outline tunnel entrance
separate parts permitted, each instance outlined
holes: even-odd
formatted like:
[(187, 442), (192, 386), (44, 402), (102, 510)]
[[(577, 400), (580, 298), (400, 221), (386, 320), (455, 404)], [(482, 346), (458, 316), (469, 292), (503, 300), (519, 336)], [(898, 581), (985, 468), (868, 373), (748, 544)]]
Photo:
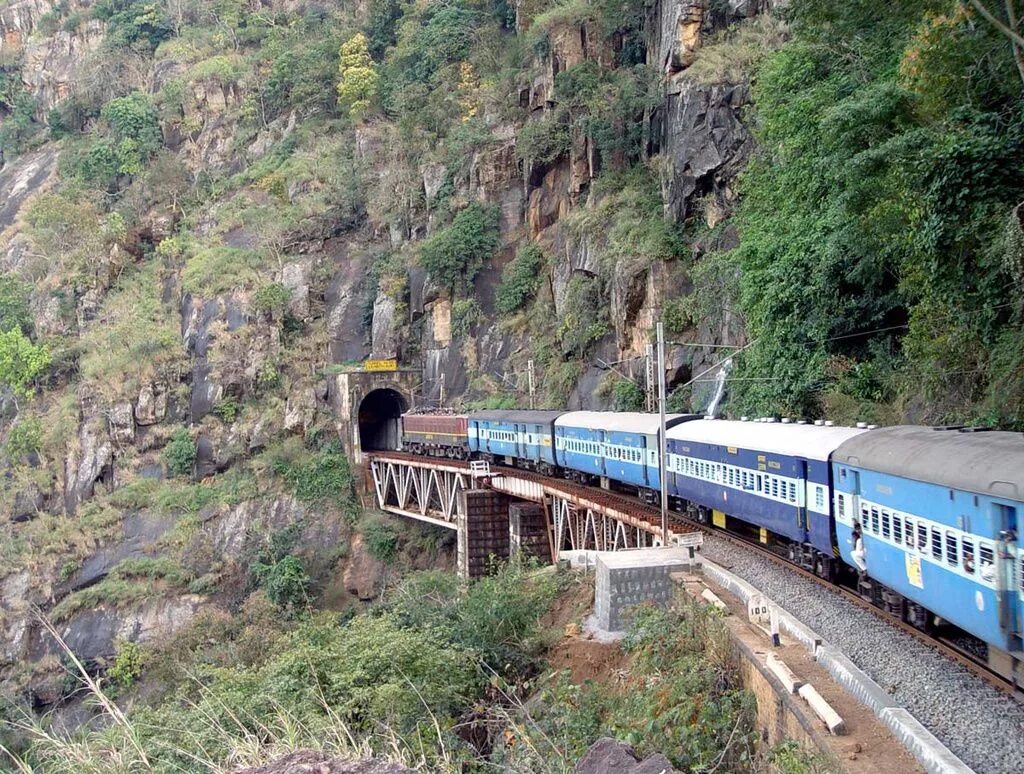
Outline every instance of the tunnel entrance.
[(408, 408), (407, 400), (397, 391), (390, 388), (382, 388), (369, 391), (359, 404), (358, 414), (360, 449), (364, 452), (374, 450), (395, 450), (399, 448), (400, 434), (400, 417)]

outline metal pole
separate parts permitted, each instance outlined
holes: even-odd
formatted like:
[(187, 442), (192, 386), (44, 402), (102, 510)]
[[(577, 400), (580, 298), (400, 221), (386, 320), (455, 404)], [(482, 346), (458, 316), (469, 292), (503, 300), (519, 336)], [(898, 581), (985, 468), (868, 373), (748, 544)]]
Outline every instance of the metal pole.
[(659, 472), (661, 519), (661, 534), (663, 547), (668, 547), (667, 513), (668, 509), (666, 475), (666, 412), (665, 355), (663, 322), (659, 321), (657, 325), (657, 357), (658, 397), (660, 421), (659, 440)]
[(533, 359), (528, 359), (528, 380), (529, 402), (529, 406), (531, 410), (535, 408), (534, 401), (534, 363)]
[(647, 344), (645, 350), (644, 366), (645, 370), (645, 410), (649, 413), (653, 413), (655, 402), (654, 367), (653, 345)]

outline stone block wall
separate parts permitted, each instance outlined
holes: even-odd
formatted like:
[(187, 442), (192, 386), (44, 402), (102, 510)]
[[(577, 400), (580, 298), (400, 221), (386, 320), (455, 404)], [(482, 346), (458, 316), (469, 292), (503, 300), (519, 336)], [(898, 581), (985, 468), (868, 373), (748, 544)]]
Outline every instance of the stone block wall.
[(459, 577), (465, 579), (476, 579), (489, 573), (492, 565), (491, 557), (505, 561), (509, 556), (509, 496), (489, 490), (464, 490), (459, 493), (457, 562)]
[(516, 556), (521, 554), (525, 557), (535, 558), (545, 563), (551, 562), (549, 537), (543, 506), (536, 503), (522, 502), (509, 505), (509, 532), (510, 556)]
[(664, 564), (638, 563), (632, 566), (610, 561), (609, 554), (598, 555), (596, 566), (595, 613), (600, 629), (613, 632), (624, 630), (627, 626), (629, 609), (640, 604), (652, 604), (664, 608), (670, 604), (674, 593), (674, 585), (669, 573), (679, 570), (678, 563)]

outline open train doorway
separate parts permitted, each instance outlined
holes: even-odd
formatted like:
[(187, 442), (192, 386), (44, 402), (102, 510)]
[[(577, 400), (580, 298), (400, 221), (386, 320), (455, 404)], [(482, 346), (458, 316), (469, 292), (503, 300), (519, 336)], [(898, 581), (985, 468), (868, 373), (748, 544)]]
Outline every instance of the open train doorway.
[(400, 441), (400, 416), (408, 410), (408, 404), (402, 394), (390, 387), (371, 390), (360, 402), (358, 413), (360, 448), (363, 452), (375, 450), (398, 450)]

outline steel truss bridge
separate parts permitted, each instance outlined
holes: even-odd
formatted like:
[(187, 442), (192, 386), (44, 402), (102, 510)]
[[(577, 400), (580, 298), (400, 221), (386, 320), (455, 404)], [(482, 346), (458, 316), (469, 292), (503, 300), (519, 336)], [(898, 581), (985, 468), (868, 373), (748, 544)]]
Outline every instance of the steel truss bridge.
[[(486, 462), (471, 462), (416, 456), (399, 452), (374, 452), (369, 461), (377, 507), (384, 511), (457, 530), (465, 521), (459, 492), (481, 490), (498, 492), (516, 500), (537, 503), (543, 507), (551, 542), (554, 562), (562, 551), (611, 551), (664, 545), (658, 509), (621, 495), (514, 468), (490, 467)], [(668, 544), (683, 546), (700, 546), (702, 534), (688, 530), (674, 531), (669, 524)]]

